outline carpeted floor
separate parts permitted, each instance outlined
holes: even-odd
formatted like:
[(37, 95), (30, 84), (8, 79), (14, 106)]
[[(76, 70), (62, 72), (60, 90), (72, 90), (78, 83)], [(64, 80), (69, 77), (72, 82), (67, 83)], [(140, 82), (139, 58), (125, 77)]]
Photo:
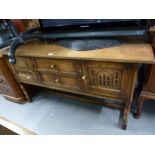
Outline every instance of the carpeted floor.
[(91, 134), (116, 135), (125, 135), (138, 134), (136, 135), (143, 134), (155, 134), (155, 101), (149, 101), (145, 102), (142, 117), (138, 120), (133, 118), (131, 112), (130, 114), (128, 124), (128, 129), (124, 131), (120, 129), (118, 125), (119, 111), (103, 107), (103, 106), (85, 103), (75, 100), (49, 94), (48, 91), (38, 93), (33, 99), (34, 102), (21, 105), (6, 100), (2, 97), (0, 97), (0, 116), (4, 117), (19, 124), (20, 125), (37, 133), (38, 134), (48, 135), (49, 134), (87, 134)]

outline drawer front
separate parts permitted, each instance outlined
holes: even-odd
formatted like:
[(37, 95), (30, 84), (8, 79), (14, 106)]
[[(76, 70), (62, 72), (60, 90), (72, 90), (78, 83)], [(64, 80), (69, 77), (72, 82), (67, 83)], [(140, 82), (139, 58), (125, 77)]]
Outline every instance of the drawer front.
[(37, 69), (38, 70), (40, 71), (43, 70), (54, 72), (66, 73), (67, 74), (75, 73), (76, 71), (76, 62), (71, 60), (61, 60), (51, 59), (37, 58), (35, 61)]
[(65, 89), (75, 90), (79, 90), (80, 89), (79, 80), (77, 77), (67, 76), (61, 76), (52, 74), (44, 73), (40, 73), (41, 81), (42, 84), (52, 87), (57, 87)]
[(103, 62), (86, 62), (83, 67), (84, 68), (83, 79), (85, 82), (85, 87), (87, 92), (92, 94), (96, 94), (96, 95), (122, 98), (123, 96), (124, 98), (126, 97), (128, 84), (129, 79), (130, 69), (129, 65), (121, 64), (122, 63)]
[(40, 75), (41, 79), (41, 83), (47, 85), (51, 86), (55, 86), (60, 87), (61, 85), (60, 81), (60, 77), (59, 76), (50, 74), (43, 73), (41, 74)]
[(81, 87), (81, 80), (78, 71), (79, 71), (78, 68), (79, 67), (76, 61), (68, 60), (57, 60), (53, 59), (35, 58), (27, 58), (17, 57), (17, 61), (15, 65), (13, 65), (13, 67), (18, 79), (23, 82), (33, 83), (34, 82), (36, 84), (42, 84), (46, 86), (53, 87), (57, 87), (65, 89), (75, 90), (79, 90)]
[(13, 65), (14, 69), (18, 79), (22, 81), (31, 81), (29, 82), (37, 81), (37, 76), (35, 70), (34, 66), (33, 68), (33, 63), (31, 59), (25, 58), (17, 58), (17, 60), (16, 64)]
[(51, 87), (57, 87), (65, 89), (75, 90), (79, 90), (81, 87), (81, 80), (79, 74), (79, 70), (81, 71), (79, 64), (77, 61), (69, 60), (51, 59), (40, 58), (36, 58), (35, 61), (35, 67), (40, 78), (41, 83), (42, 83)]

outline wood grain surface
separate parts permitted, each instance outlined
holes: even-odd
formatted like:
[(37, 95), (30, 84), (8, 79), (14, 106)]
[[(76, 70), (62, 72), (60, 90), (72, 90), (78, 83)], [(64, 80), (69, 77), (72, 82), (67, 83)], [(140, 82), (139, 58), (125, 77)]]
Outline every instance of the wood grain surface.
[[(17, 47), (16, 54), (17, 56), (36, 57), (56, 58), (63, 59), (63, 58), (68, 59), (74, 59), (87, 60), (106, 61), (132, 63), (147, 63), (151, 64), (154, 63), (154, 56), (152, 46), (149, 44), (144, 43), (140, 44), (126, 44), (119, 46), (108, 48), (94, 50), (84, 51), (76, 51), (54, 44), (49, 44), (41, 42), (33, 42), (35, 41), (22, 45), (18, 48)], [(8, 50), (7, 48), (0, 51), (4, 54), (8, 54)]]

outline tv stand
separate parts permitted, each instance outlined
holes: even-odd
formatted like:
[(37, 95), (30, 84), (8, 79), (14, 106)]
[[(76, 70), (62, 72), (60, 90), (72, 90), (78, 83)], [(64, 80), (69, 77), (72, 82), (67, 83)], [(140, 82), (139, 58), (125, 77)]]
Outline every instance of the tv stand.
[[(70, 92), (76, 94), (80, 94), (89, 97), (99, 98), (104, 99), (116, 101), (113, 103), (106, 103), (105, 106), (116, 108), (120, 110), (120, 117), (119, 122), (123, 130), (127, 128), (128, 116), (130, 111), (130, 107), (132, 103), (133, 94), (138, 70), (138, 63), (153, 63), (154, 57), (151, 45), (147, 44), (129, 44), (108, 48), (79, 52), (60, 46), (56, 44), (48, 44), (41, 42), (35, 42), (33, 41), (19, 47), (16, 51), (16, 64), (9, 64), (15, 76), (19, 83), (25, 83), (42, 87), (44, 87), (65, 92)], [(8, 59), (8, 51), (2, 51), (6, 56), (7, 61)]]

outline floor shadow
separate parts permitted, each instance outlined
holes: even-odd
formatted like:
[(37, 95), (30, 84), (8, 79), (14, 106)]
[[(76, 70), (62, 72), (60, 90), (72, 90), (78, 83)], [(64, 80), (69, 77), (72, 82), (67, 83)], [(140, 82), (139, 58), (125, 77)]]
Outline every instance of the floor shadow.
[[(50, 91), (46, 90), (43, 91), (39, 91), (34, 95), (32, 100), (37, 101), (45, 99), (50, 101), (52, 105), (53, 104), (57, 104), (57, 103), (58, 101), (60, 105), (64, 105), (64, 103), (66, 107), (67, 106), (71, 108), (72, 107), (79, 109), (88, 110), (86, 111), (91, 111), (99, 113), (103, 110), (102, 109), (103, 105), (96, 104), (90, 103), (92, 102), (87, 102), (76, 99), (77, 100), (70, 98), (59, 95), (52, 94)], [(56, 100), (57, 102), (55, 102)], [(32, 102), (33, 104), (33, 101)]]
[(142, 107), (143, 112), (148, 113), (152, 115), (155, 115), (155, 101), (153, 100), (146, 100), (143, 105), (143, 109)]

